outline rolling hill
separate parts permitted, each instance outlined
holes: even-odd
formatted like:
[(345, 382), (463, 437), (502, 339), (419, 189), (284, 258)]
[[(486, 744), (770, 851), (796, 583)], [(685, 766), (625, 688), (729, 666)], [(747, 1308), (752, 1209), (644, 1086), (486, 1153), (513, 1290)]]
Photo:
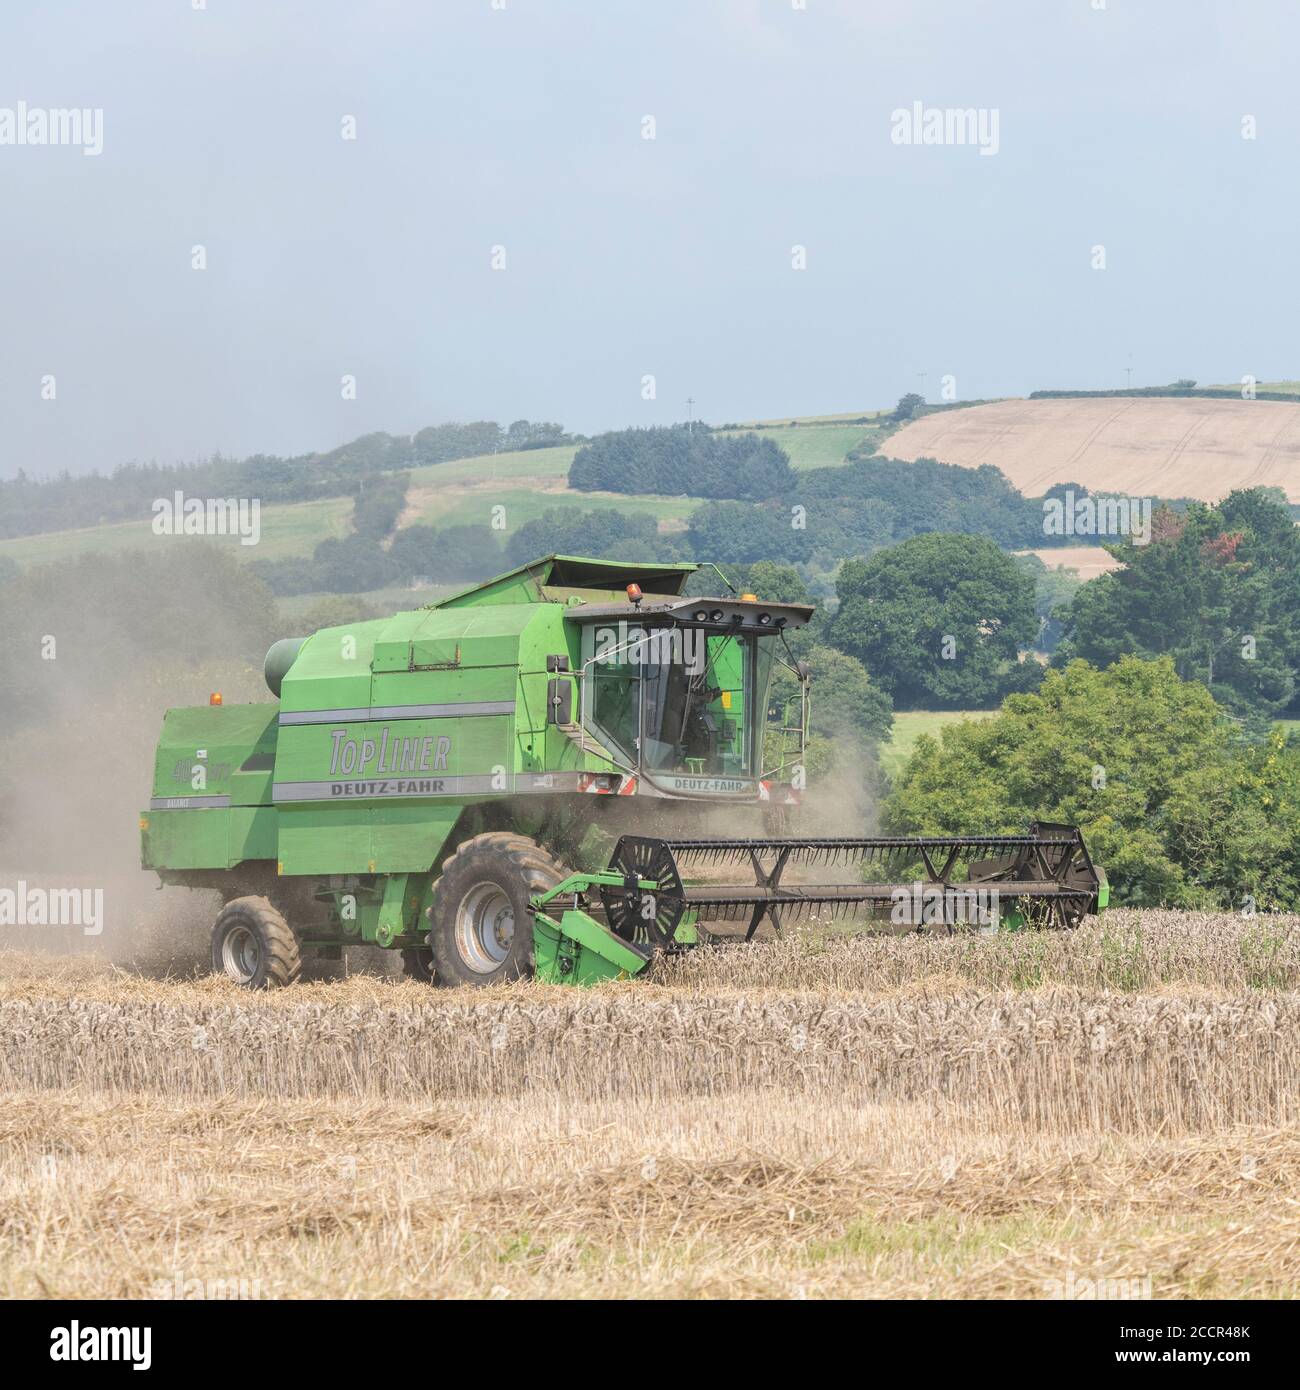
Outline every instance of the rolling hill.
[[(412, 469), (406, 507), (398, 526), (421, 524), (437, 527), (465, 524), (491, 524), (502, 506), (505, 537), (550, 507), (571, 506), (581, 510), (608, 509), (656, 516), (660, 531), (681, 530), (704, 498), (577, 491), (568, 488), (567, 476), (576, 448), (566, 446), (471, 457)], [(256, 547), (241, 546), (237, 537), (216, 537), (218, 543), (233, 546), (240, 559), (280, 559), (309, 554), (320, 540), (349, 533), (352, 508), (351, 496), (267, 506), (262, 509), (262, 540)], [(145, 519), (0, 540), (0, 553), (25, 566), (91, 552), (154, 546), (160, 542)], [(847, 425), (818, 419), (796, 420), (762, 431), (788, 452), (796, 469), (840, 464), (852, 448), (880, 431), (880, 426)]]
[[(1141, 495), (1190, 496), (1214, 501), (1235, 486), (1277, 485), (1300, 503), (1300, 409), (1285, 402), (1150, 398), (1007, 400), (932, 414), (897, 429), (886, 412), (786, 418), (738, 425), (735, 432), (755, 428), (786, 451), (796, 469), (836, 465), (861, 443), (876, 442), (882, 455), (909, 462), (925, 456), (968, 467), (993, 463), (1026, 495), (1037, 495), (1057, 481)], [(662, 532), (680, 530), (703, 498), (571, 491), (566, 476), (576, 448), (565, 446), (474, 457), (412, 469), (406, 508), (398, 525), (491, 524), (500, 514), (506, 536), (549, 507), (602, 508), (654, 515)], [(265, 506), (260, 544), (252, 548), (226, 537), (241, 559), (279, 559), (308, 554), (326, 536), (344, 536), (351, 530), (351, 497)], [(26, 566), (85, 553), (157, 545), (147, 519), (0, 540), (0, 553)], [(1103, 552), (1042, 552), (1048, 565), (1074, 564), (1085, 578), (1114, 564)]]
[(1284, 487), (1291, 502), (1300, 503), (1300, 408), (1284, 402), (1169, 398), (1111, 398), (1034, 400), (1016, 399), (924, 416), (894, 433), (881, 452), (905, 462), (927, 457), (962, 466), (996, 465), (1026, 496), (1040, 495), (1054, 483), (1074, 482), (1091, 489), (1140, 496), (1191, 497), (1214, 502), (1236, 487), (1267, 486)]

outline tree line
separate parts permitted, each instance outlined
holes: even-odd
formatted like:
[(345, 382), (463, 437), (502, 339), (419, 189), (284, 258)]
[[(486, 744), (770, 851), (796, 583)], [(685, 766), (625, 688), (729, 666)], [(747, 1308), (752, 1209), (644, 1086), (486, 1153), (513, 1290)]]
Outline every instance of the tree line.
[(74, 477), (66, 472), (46, 480), (31, 479), (21, 469), (14, 479), (0, 481), (0, 539), (118, 521), (149, 518), (152, 501), (180, 490), (190, 496), (258, 498), (263, 503), (306, 501), (353, 492), (361, 478), (493, 453), (552, 447), (575, 442), (559, 423), (520, 420), (504, 428), (492, 421), (432, 425), (407, 436), (374, 431), (327, 452), (284, 457), (262, 453), (235, 460), (217, 455), (204, 462), (170, 465), (127, 463), (106, 474), (95, 472)]
[[(692, 514), (687, 532), (673, 553), (704, 554), (718, 562), (747, 563), (769, 558), (831, 572), (845, 556), (864, 555), (916, 535), (936, 531), (982, 535), (1010, 550), (1096, 543), (1092, 537), (1046, 533), (1044, 503), (1072, 494), (1074, 500), (1101, 497), (1076, 482), (1054, 485), (1041, 497), (1025, 497), (992, 464), (973, 469), (925, 458), (909, 463), (875, 455), (875, 441), (850, 452), (845, 463), (797, 472), (776, 443), (752, 433), (724, 437), (697, 423), (692, 431), (684, 426), (616, 431), (597, 437), (577, 451), (569, 472), (569, 485), (576, 489), (710, 498)], [(918, 395), (900, 400), (901, 419), (927, 407)]]
[(578, 449), (569, 470), (568, 483), (575, 490), (729, 498), (762, 499), (788, 493), (794, 477), (787, 454), (773, 441), (751, 432), (739, 435), (718, 434), (699, 421), (689, 425), (626, 429), (600, 435)]
[(1254, 399), (1287, 402), (1300, 405), (1300, 398), (1294, 393), (1254, 389), (1249, 397), (1243, 396), (1243, 387), (1198, 387), (1193, 379), (1181, 379), (1168, 385), (1158, 386), (1118, 388), (1106, 390), (1042, 390), (1031, 392), (1028, 399), (1033, 400), (1054, 399), (1123, 398), (1132, 397), (1225, 399), (1230, 400)]

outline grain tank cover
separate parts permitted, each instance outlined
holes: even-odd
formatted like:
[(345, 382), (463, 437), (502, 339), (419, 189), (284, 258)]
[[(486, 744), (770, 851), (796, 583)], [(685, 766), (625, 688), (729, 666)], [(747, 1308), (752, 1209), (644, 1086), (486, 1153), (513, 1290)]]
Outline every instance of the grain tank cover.
[(680, 595), (690, 577), (699, 567), (693, 563), (633, 563), (552, 554), (447, 596), (429, 607), (441, 609), (489, 605), (563, 601), (557, 597), (558, 591), (569, 590), (621, 593), (628, 584), (635, 583), (648, 593)]

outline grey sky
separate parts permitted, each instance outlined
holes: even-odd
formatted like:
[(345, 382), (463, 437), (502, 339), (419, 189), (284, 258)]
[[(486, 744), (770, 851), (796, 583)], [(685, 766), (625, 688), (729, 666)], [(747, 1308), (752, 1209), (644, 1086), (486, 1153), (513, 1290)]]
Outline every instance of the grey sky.
[[(545, 417), (583, 431), (684, 418), (688, 394), (709, 421), (870, 409), (951, 372), (963, 399), (1043, 387), (1122, 385), (1130, 361), (1135, 383), (1295, 376), (1299, 12), (1293, 4), (1066, 0), (881, 4), (866, 0), (564, 0), (368, 0), (211, 0), (197, 12), (189, 0), (5, 0), (0, 13), (0, 107), (102, 107), (104, 151), (0, 145), (0, 476), (252, 452), (301, 453), (375, 429), (402, 432), (447, 419)], [(997, 109), (1000, 150), (893, 144), (890, 112), (913, 104)], [(357, 377), (357, 400), (340, 399), (343, 374)], [(206, 246), (208, 269), (189, 268), (194, 244)], [(657, 377), (657, 400), (642, 400), (642, 375)], [(807, 270), (791, 269), (793, 246), (807, 247)], [(1106, 246), (1107, 270), (1090, 269), (1096, 243)], [(506, 247), (506, 270), (491, 270), (492, 246)], [(55, 375), (57, 399), (40, 399), (44, 375)], [(346, 114), (357, 119), (355, 142), (339, 135)], [(1259, 123), (1255, 141), (1241, 138), (1244, 115)]]

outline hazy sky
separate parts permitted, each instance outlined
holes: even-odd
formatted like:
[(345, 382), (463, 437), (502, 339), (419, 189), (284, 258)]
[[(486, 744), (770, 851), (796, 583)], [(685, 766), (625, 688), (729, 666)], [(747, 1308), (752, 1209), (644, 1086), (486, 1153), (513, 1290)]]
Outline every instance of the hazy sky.
[[(874, 408), (951, 373), (962, 399), (1058, 386), (1102, 387), (1194, 376), (1205, 382), (1296, 375), (1300, 11), (1293, 3), (1192, 0), (914, 0), (300, 0), (43, 0), (0, 0), (0, 120), (27, 107), (102, 109), (102, 150), (0, 143), (0, 476), (255, 452), (300, 453), (379, 428), (399, 433), (448, 419), (553, 418), (580, 432), (685, 418), (687, 396), (710, 422)], [(997, 120), (998, 148), (894, 143), (891, 113), (914, 105), (983, 109)], [(356, 377), (356, 400), (341, 399), (343, 375)], [(191, 269), (193, 246), (206, 248), (207, 269)]]

